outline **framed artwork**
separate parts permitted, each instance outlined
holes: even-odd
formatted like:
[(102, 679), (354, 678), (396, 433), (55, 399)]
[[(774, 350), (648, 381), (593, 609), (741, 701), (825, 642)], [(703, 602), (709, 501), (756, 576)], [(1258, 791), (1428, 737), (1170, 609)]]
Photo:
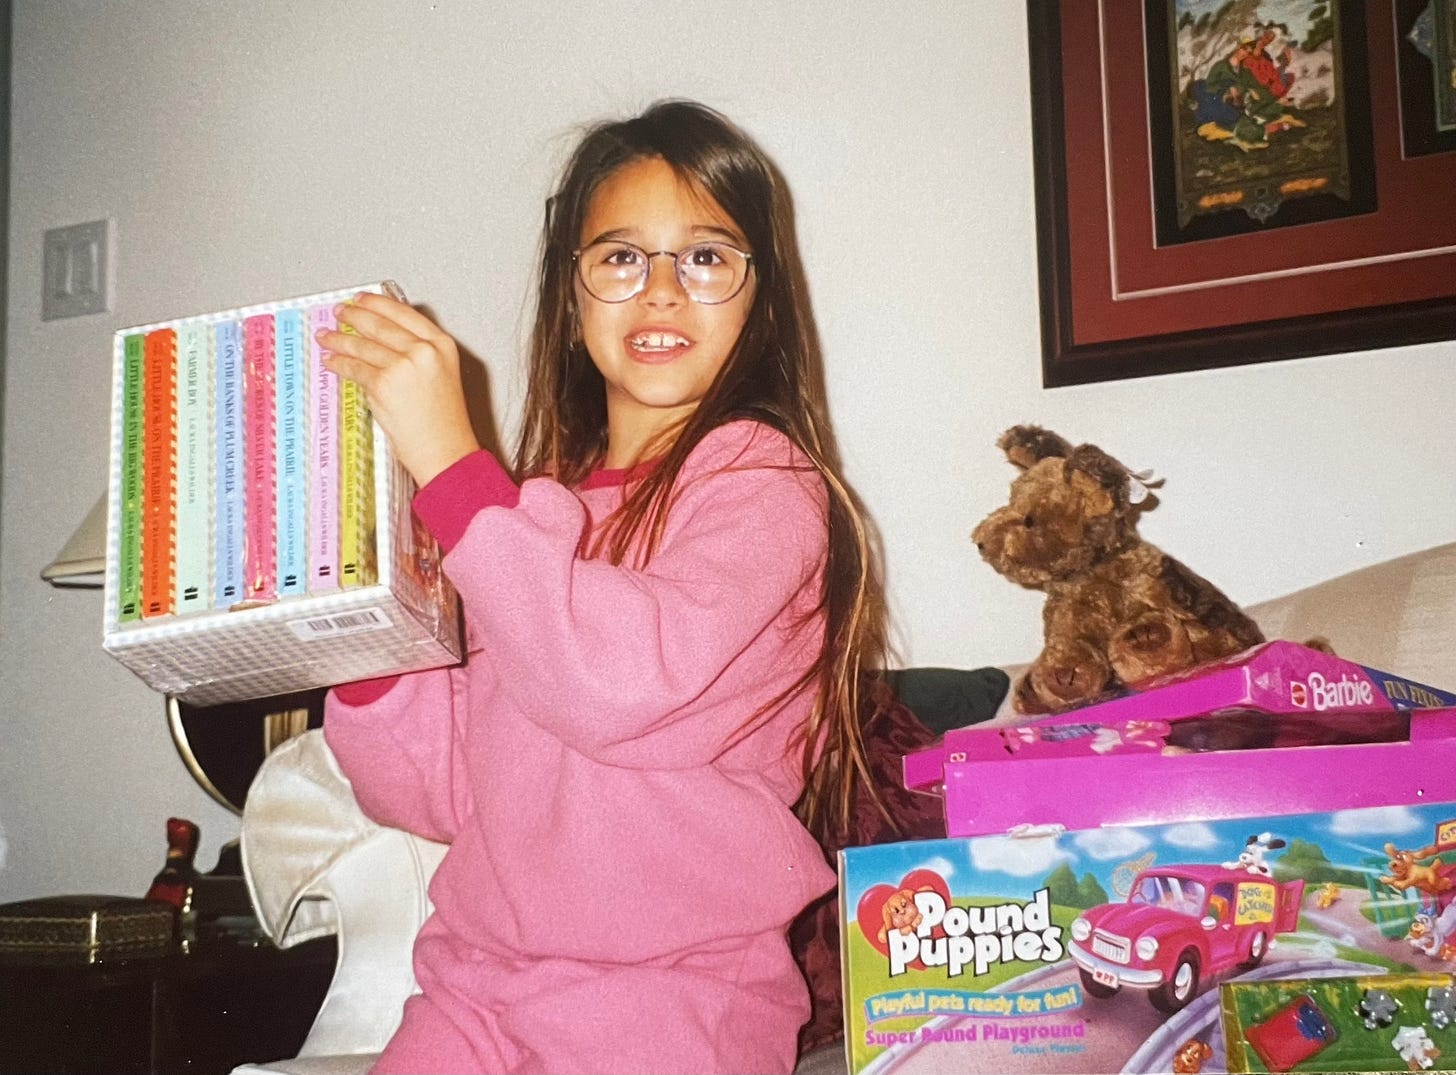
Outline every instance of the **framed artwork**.
[(1395, 0), (1399, 85), (1403, 146), (1406, 157), (1456, 151), (1456, 43), (1456, 0)]
[[(1456, 338), (1456, 154), (1443, 147), (1441, 88), (1451, 77), (1453, 0), (1377, 0), (1028, 0), (1044, 384), (1050, 387)], [(1422, 120), (1408, 104), (1417, 94), (1425, 106)]]

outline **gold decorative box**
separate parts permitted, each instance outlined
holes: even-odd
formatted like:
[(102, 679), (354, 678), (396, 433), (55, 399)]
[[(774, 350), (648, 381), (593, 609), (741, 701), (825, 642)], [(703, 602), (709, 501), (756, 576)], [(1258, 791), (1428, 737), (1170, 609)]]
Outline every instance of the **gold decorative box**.
[(65, 895), (26, 900), (0, 905), (0, 950), (42, 953), (51, 952), (131, 953), (165, 948), (173, 939), (175, 912), (171, 905), (130, 897), (95, 895)]

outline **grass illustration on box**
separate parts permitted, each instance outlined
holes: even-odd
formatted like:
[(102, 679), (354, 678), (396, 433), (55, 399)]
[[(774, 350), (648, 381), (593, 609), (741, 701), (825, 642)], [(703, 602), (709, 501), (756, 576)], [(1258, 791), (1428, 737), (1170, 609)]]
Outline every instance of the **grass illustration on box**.
[[(1451, 1014), (1456, 1001), (1451, 974), (1406, 974), (1275, 980), (1225, 983), (1220, 997), (1229, 1071), (1293, 1071), (1358, 1072), (1392, 1070), (1449, 1070), (1456, 1057), (1456, 1030)], [(1292, 1028), (1283, 1025), (1291, 1015), (1295, 1024)]]

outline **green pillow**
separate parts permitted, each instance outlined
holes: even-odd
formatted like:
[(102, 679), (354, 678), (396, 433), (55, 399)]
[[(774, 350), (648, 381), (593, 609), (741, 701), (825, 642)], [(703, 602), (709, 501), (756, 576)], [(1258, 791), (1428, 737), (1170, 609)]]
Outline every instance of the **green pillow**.
[(913, 667), (904, 669), (882, 671), (881, 676), (897, 697), (930, 730), (939, 736), (949, 730), (985, 721), (995, 714), (1009, 690), (1009, 676), (999, 668), (989, 667), (968, 670), (939, 667)]

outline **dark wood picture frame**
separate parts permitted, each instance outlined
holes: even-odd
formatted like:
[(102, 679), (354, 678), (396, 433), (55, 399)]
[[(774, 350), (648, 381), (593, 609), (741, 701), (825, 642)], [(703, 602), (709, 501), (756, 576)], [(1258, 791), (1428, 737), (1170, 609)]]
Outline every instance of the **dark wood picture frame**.
[(1368, 81), (1368, 99), (1356, 102), (1356, 117), (1367, 111), (1376, 193), (1373, 209), (1335, 219), (1318, 219), (1160, 247), (1155, 239), (1146, 36), (1148, 0), (1028, 0), (1034, 166), (1044, 386), (1051, 387), (1456, 339), (1456, 153), (1404, 155), (1397, 57), (1404, 33), (1396, 24), (1395, 0), (1339, 0), (1363, 25), (1363, 73)]

